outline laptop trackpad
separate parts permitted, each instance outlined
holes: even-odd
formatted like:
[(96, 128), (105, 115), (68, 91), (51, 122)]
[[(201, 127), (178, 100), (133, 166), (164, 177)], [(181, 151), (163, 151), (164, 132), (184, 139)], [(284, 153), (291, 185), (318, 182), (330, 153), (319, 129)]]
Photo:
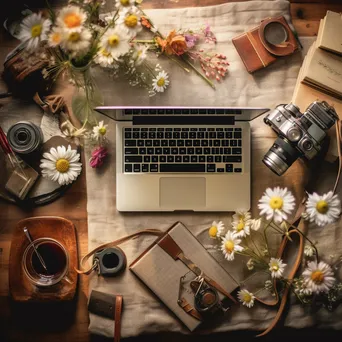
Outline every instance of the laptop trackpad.
[(160, 207), (177, 210), (190, 210), (198, 208), (202, 208), (206, 206), (206, 179), (201, 177), (183, 177), (161, 177), (160, 180)]

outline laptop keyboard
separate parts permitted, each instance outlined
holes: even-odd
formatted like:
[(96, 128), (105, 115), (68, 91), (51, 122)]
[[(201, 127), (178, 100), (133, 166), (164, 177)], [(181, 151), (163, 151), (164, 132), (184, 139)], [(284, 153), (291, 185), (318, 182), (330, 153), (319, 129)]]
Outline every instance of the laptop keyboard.
[(124, 171), (127, 173), (207, 173), (242, 173), (242, 129), (230, 127), (222, 128), (180, 128), (160, 127), (156, 128), (138, 127), (125, 127), (124, 132)]

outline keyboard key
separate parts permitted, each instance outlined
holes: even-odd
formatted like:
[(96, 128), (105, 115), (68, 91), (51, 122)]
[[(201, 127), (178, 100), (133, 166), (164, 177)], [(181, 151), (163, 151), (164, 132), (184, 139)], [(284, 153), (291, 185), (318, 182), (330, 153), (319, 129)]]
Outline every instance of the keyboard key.
[(144, 156), (144, 163), (149, 163), (151, 158), (150, 156)]
[(191, 147), (189, 148), (188, 146), (187, 150), (187, 154), (190, 154), (191, 155), (195, 153), (195, 149)]
[(214, 164), (207, 164), (207, 172), (215, 172), (216, 170), (216, 165)]
[(152, 156), (151, 158), (151, 162), (154, 163), (158, 163), (158, 156)]
[(191, 161), (191, 163), (197, 163), (198, 161), (198, 157), (194, 155), (192, 155), (190, 159)]
[(175, 162), (177, 163), (181, 163), (182, 161), (182, 157), (180, 156), (175, 156)]
[(235, 131), (234, 134), (234, 139), (241, 139), (242, 137), (242, 133), (240, 132)]
[(143, 147), (144, 145), (144, 140), (139, 140), (138, 139), (137, 144), (139, 147)]
[(186, 148), (179, 148), (179, 154), (184, 155), (186, 154)]
[(200, 163), (204, 163), (205, 161), (205, 156), (199, 156), (199, 161)]
[(125, 164), (125, 172), (132, 172), (132, 168), (133, 170), (132, 165), (132, 164)]
[(237, 146), (237, 140), (230, 140), (230, 146), (234, 147)]
[(189, 138), (192, 139), (196, 139), (196, 132), (190, 132), (189, 134)]
[(233, 172), (233, 164), (226, 164), (226, 168), (225, 166), (226, 172)]
[(201, 148), (196, 148), (195, 151), (196, 154), (199, 155), (203, 154), (203, 149)]
[(166, 155), (170, 154), (171, 151), (170, 148), (163, 148), (163, 154)]
[(223, 168), (217, 168), (217, 172), (223, 172), (226, 170)]
[(182, 132), (181, 134), (181, 138), (184, 139), (188, 139), (189, 135), (188, 132)]
[(206, 159), (207, 159), (207, 163), (213, 163), (214, 161), (214, 157), (212, 156), (207, 156)]
[(176, 146), (177, 142), (176, 144), (176, 140), (169, 140), (169, 146)]
[(230, 148), (224, 148), (223, 154), (228, 155), (230, 155), (232, 151), (232, 149)]
[(215, 163), (221, 163), (222, 161), (222, 157), (220, 156), (215, 156)]
[(242, 149), (240, 148), (232, 148), (232, 154), (234, 155), (238, 155), (242, 154)]
[(133, 169), (134, 172), (140, 172), (140, 164), (134, 164)]
[(198, 172), (205, 172), (205, 164), (160, 164), (160, 172), (168, 172), (172, 173), (183, 172), (195, 173)]
[(132, 133), (130, 132), (125, 132), (125, 139), (131, 139), (132, 137)]
[(147, 148), (147, 154), (152, 155), (154, 154), (154, 148)]
[(146, 148), (139, 148), (139, 154), (144, 155), (145, 155), (147, 151)]
[(164, 146), (162, 147), (167, 146), (168, 146), (168, 140), (163, 139), (161, 142), (161, 146)]
[(233, 133), (231, 132), (225, 132), (225, 138), (228, 139), (232, 139), (233, 135)]
[(183, 163), (189, 163), (190, 161), (190, 156), (186, 155), (184, 156), (183, 157)]
[(201, 141), (199, 140), (193, 140), (193, 146), (200, 146)]
[(141, 163), (142, 161), (142, 156), (125, 156), (125, 163)]
[(169, 163), (173, 163), (174, 161), (174, 156), (169, 156), (171, 155), (167, 156), (167, 162)]
[(125, 140), (125, 146), (133, 146), (131, 147), (136, 146), (136, 140)]
[(226, 163), (241, 163), (242, 161), (242, 157), (240, 156), (223, 156), (223, 162)]
[(171, 148), (171, 154), (172, 154), (174, 155), (179, 154), (179, 152), (178, 148)]
[(159, 148), (155, 148), (155, 154), (160, 155), (162, 154), (162, 148), (158, 147)]
[(148, 110), (149, 109), (142, 109), (141, 112), (141, 114), (146, 115), (149, 113)]
[(235, 128), (235, 131), (240, 131), (241, 133), (242, 129), (243, 128)]
[(238, 141), (238, 146), (240, 146), (241, 148), (242, 144), (242, 140), (240, 138)]
[(149, 164), (142, 164), (142, 172), (148, 172), (149, 170)]
[(190, 112), (190, 114), (198, 114), (198, 109), (191, 109)]
[(138, 132), (133, 132), (133, 139), (139, 139), (140, 137), (140, 133)]
[(184, 146), (185, 145), (184, 140), (177, 140), (177, 146)]
[(241, 173), (242, 171), (242, 169), (240, 168), (236, 168), (235, 167), (234, 172)]
[(134, 154), (138, 154), (138, 148), (125, 148), (125, 154), (127, 155)]
[(157, 132), (157, 138), (160, 139), (164, 139), (164, 132)]
[(166, 156), (164, 155), (159, 157), (159, 162), (162, 163), (166, 163)]
[(153, 140), (153, 146), (160, 146), (160, 140)]
[(165, 132), (165, 138), (167, 139), (171, 139), (172, 137), (172, 132)]
[(158, 164), (150, 164), (150, 172), (158, 172)]
[(217, 132), (217, 138), (219, 139), (223, 139), (224, 137), (224, 132)]
[(145, 146), (152, 146), (152, 140), (145, 140)]

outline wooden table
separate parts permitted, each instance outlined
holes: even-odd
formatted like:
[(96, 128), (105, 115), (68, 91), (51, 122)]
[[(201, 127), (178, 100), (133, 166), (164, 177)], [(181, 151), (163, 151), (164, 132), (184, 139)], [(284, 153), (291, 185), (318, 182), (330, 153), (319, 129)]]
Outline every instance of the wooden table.
[[(8, 294), (8, 264), (12, 230), (18, 220), (31, 216), (50, 215), (62, 216), (73, 221), (77, 229), (79, 249), (81, 257), (87, 252), (87, 236), (86, 185), (85, 172), (81, 176), (67, 193), (63, 197), (51, 204), (38, 208), (26, 210), (4, 202), (0, 201), (0, 341), (46, 341), (50, 342), (59, 341), (73, 342), (80, 341), (84, 342), (89, 340), (88, 327), (87, 296), (88, 290), (86, 277), (81, 276), (74, 315), (59, 315), (53, 312), (45, 312), (49, 319), (54, 322), (52, 326), (34, 321), (34, 308), (30, 317), (23, 317), (15, 311), (11, 304)], [(300, 36), (313, 36), (317, 34), (320, 19), (324, 17), (327, 10), (342, 12), (342, 0), (291, 0), (291, 10), (294, 26)], [(163, 8), (213, 5), (233, 1), (217, 0), (145, 0), (143, 8)], [(4, 60), (5, 55), (18, 43), (4, 31), (1, 24), (0, 39), (1, 44), (0, 51), (0, 59)], [(168, 336), (166, 340), (189, 340), (189, 337), (181, 336)], [(6, 91), (6, 86), (1, 82), (0, 91)], [(39, 5), (45, 2), (37, 0), (32, 2)], [(296, 336), (308, 336), (305, 331)], [(66, 1), (57, 1), (60, 5)], [(228, 338), (226, 333), (222, 338)], [(162, 337), (155, 337), (157, 341)]]

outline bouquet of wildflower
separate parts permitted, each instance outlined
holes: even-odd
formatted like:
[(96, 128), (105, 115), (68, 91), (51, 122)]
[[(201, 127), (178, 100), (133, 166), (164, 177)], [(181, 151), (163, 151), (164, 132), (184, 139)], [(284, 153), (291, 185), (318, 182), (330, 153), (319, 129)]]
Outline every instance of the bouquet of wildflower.
[[(160, 92), (164, 92), (170, 83), (168, 73), (157, 63), (151, 63), (147, 57), (148, 50), (158, 55), (165, 55), (177, 63), (188, 73), (192, 69), (214, 88), (213, 80), (221, 80), (226, 75), (228, 63), (222, 54), (212, 53), (205, 53), (203, 49), (195, 48), (198, 42), (216, 43), (216, 38), (208, 26), (196, 30), (172, 31), (164, 38), (140, 7), (140, 2), (133, 0), (115, 0), (115, 10), (106, 15), (101, 15), (100, 10), (105, 0), (70, 0), (68, 5), (57, 11), (50, 9), (37, 13), (33, 13), (24, 18), (20, 26), (19, 38), (26, 44), (26, 49), (28, 54), (38, 53), (49, 62), (49, 66), (43, 71), (44, 77), (55, 80), (62, 75), (66, 76), (76, 87), (78, 93), (73, 96), (72, 103), (73, 112), (83, 123), (83, 127), (76, 134), (82, 133), (89, 123), (93, 126), (98, 124), (92, 110), (104, 101), (89, 68), (95, 64), (108, 70), (111, 75), (117, 77), (125, 77), (131, 85), (146, 88), (150, 96)], [(143, 40), (136, 38), (145, 29), (152, 39)], [(195, 67), (196, 62), (200, 68)]]
[[(234, 260), (236, 254), (247, 257), (246, 267), (251, 271), (269, 273), (270, 279), (266, 281), (264, 287), (253, 293), (243, 286), (238, 295), (240, 302), (249, 308), (253, 306), (258, 292), (266, 290), (273, 294), (282, 286), (289, 285), (301, 303), (323, 303), (330, 310), (342, 297), (342, 283), (337, 283), (335, 275), (337, 264), (341, 262), (342, 257), (332, 265), (325, 261), (320, 260), (316, 246), (305, 234), (298, 230), (306, 242), (303, 255), (308, 258), (305, 270), (297, 279), (285, 279), (284, 274), (286, 267), (290, 267), (282, 259), (272, 255), (272, 248), (268, 236), (270, 231), (288, 239), (288, 243), (292, 242), (290, 230), (296, 229), (288, 220), (295, 207), (295, 198), (287, 188), (277, 188), (272, 189), (268, 188), (259, 201), (260, 217), (253, 220), (250, 212), (238, 211), (233, 216), (231, 229), (226, 232), (222, 222), (214, 222), (209, 230), (209, 236), (219, 242), (222, 252), (227, 260)], [(339, 198), (332, 191), (321, 196), (316, 193), (309, 194), (305, 206), (306, 210), (302, 215), (303, 219), (307, 220), (321, 227), (336, 221), (341, 213), (341, 204)]]

